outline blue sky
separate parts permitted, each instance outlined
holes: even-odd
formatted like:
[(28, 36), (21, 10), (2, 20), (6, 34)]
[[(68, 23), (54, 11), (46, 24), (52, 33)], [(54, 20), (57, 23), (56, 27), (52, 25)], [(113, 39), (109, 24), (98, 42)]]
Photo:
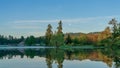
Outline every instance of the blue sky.
[(57, 22), (58, 24), (59, 20), (62, 20), (63, 24), (63, 29), (64, 33), (69, 32), (83, 32), (87, 33), (89, 32), (100, 31), (104, 30), (107, 25), (108, 27), (108, 23), (112, 18), (116, 18), (119, 22), (120, 16), (120, 0), (0, 0), (0, 34), (5, 35), (13, 35), (17, 37), (18, 37), (22, 36), (20, 35), (27, 36), (31, 35), (38, 36), (44, 35), (48, 24), (51, 24), (53, 27), (53, 31), (55, 31), (57, 27)]

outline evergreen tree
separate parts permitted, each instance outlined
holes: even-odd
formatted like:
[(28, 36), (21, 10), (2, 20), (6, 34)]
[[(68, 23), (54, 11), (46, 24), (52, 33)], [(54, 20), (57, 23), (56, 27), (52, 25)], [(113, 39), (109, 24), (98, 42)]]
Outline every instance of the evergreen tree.
[(80, 43), (78, 38), (76, 36), (73, 40), (74, 45), (75, 44), (79, 44)]
[(58, 31), (56, 32), (55, 33), (52, 37), (50, 41), (50, 44), (53, 45), (57, 46), (58, 47), (64, 44), (64, 36), (62, 30), (62, 21), (61, 21), (57, 24), (60, 26), (57, 27)]
[(58, 29), (57, 34), (63, 34), (62, 29), (62, 21), (60, 20), (58, 24), (59, 26), (56, 28)]
[(67, 44), (71, 44), (72, 42), (72, 40), (69, 34), (68, 35), (65, 42)]
[(50, 41), (53, 34), (52, 30), (52, 26), (49, 24), (48, 23), (48, 27), (46, 31), (45, 37), (46, 41), (46, 45), (50, 45)]
[(62, 30), (62, 21), (60, 20), (58, 24), (59, 26), (56, 28), (58, 29), (57, 34), (56, 40), (57, 40), (56, 46), (60, 46), (64, 44), (64, 36)]
[(24, 41), (25, 38), (23, 37), (25, 36), (21, 36), (20, 41)]

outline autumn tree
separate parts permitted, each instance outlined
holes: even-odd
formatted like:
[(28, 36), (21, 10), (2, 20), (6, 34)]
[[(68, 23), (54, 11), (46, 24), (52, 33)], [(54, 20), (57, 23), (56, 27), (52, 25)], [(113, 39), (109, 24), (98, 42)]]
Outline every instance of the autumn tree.
[(106, 27), (108, 28), (104, 28), (106, 29), (100, 33), (98, 37), (98, 41), (100, 41), (104, 39), (106, 39), (111, 36), (111, 31), (109, 27)]
[[(112, 25), (112, 29), (111, 27), (112, 30), (109, 29), (111, 28), (106, 28), (106, 30), (101, 33), (102, 41), (101, 42), (105, 45), (111, 45), (109, 46), (114, 45), (119, 45), (120, 43), (119, 39), (120, 41), (120, 22), (119, 24), (115, 18), (111, 20), (110, 19), (109, 24)], [(105, 38), (106, 38), (106, 39), (105, 40)]]
[(96, 45), (96, 43), (98, 40), (97, 41), (98, 37), (98, 34), (100, 33), (90, 33), (92, 34), (87, 34), (87, 44), (92, 44)]
[(46, 45), (50, 45), (50, 41), (52, 37), (53, 33), (52, 31), (52, 27), (49, 23), (48, 26), (48, 27), (46, 31), (45, 37), (46, 41)]
[(87, 44), (87, 38), (86, 34), (81, 34), (79, 37), (79, 41), (81, 45), (83, 45)]
[(111, 31), (109, 27), (106, 27), (104, 31), (101, 32), (98, 36), (97, 46), (98, 45), (103, 45), (107, 46), (110, 45), (111, 39)]

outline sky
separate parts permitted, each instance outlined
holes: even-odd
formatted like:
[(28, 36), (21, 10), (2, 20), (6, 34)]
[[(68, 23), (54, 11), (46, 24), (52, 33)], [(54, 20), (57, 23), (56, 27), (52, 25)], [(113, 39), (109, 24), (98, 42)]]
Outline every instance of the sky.
[(81, 32), (88, 33), (90, 32), (103, 31), (108, 25), (109, 27), (108, 23), (112, 18), (116, 18), (117, 21), (120, 22), (120, 0), (0, 0), (0, 34), (3, 35), (7, 35), (5, 36), (11, 35), (16, 37), (25, 36), (25, 37), (28, 36), (32, 35), (36, 36), (36, 37), (45, 35), (45, 34), (47, 27), (48, 24), (51, 24), (53, 28), (53, 32), (57, 30), (58, 23), (61, 19), (62, 20), (63, 26), (63, 31), (64, 33), (75, 32)]

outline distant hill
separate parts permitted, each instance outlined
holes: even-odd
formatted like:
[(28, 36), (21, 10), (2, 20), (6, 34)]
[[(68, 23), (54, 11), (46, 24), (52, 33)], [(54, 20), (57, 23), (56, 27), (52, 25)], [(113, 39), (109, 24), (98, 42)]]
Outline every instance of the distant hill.
[(65, 33), (64, 35), (65, 37), (69, 35), (71, 36), (75, 36), (76, 37), (82, 35), (87, 35), (91, 34), (89, 35), (94, 34), (100, 34), (102, 32), (95, 32), (85, 33), (79, 32), (77, 33)]
[(77, 36), (85, 34), (86, 33), (79, 32), (77, 33), (68, 33), (64, 34), (65, 36), (68, 35), (73, 36)]
[(102, 32), (89, 32), (91, 33), (87, 33), (90, 34), (98, 34)]

